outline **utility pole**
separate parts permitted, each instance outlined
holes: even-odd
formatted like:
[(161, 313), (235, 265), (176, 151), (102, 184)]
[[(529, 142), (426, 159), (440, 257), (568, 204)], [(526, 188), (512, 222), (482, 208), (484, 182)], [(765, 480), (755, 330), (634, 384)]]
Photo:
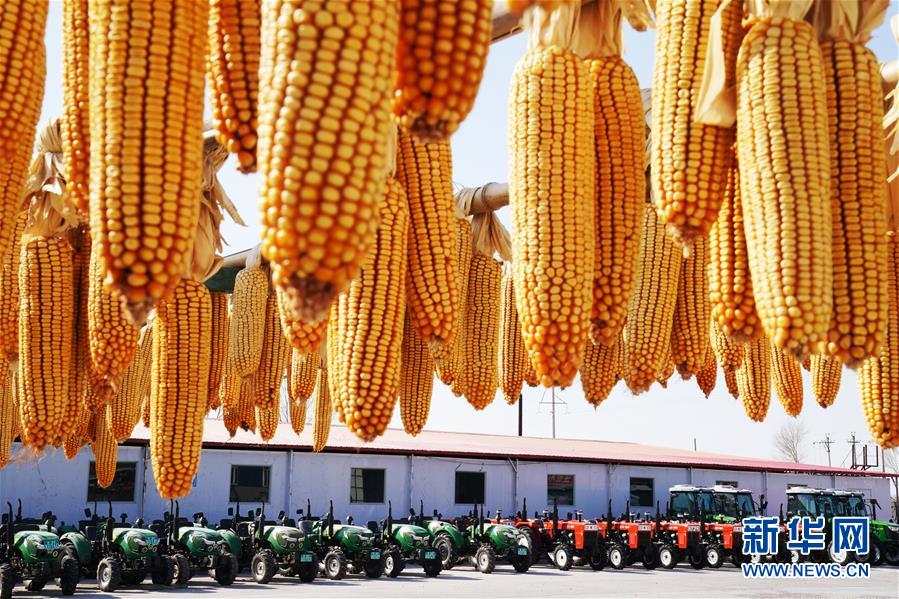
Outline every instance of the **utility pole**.
[(520, 392), (518, 402), (518, 435), (519, 437), (523, 436), (523, 394)]
[(848, 442), (851, 446), (851, 469), (856, 469), (860, 466), (857, 464), (856, 449), (856, 445), (859, 443), (856, 439), (854, 432), (853, 432)]
[[(828, 433), (822, 441), (815, 442), (812, 444), (819, 445), (823, 445), (825, 449), (827, 455), (828, 463), (828, 467), (832, 467), (831, 458), (831, 446), (834, 442), (830, 437)], [(853, 457), (854, 455), (854, 448), (853, 450)]]
[(552, 387), (551, 392), (552, 401), (551, 402), (552, 426), (552, 438), (555, 439), (556, 437), (556, 413), (555, 408), (556, 404), (555, 397), (555, 387)]

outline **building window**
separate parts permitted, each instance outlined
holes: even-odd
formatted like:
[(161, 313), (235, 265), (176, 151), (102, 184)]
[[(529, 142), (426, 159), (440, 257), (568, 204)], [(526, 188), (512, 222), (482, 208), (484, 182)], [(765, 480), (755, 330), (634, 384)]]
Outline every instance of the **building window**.
[(270, 466), (238, 465), (231, 465), (230, 502), (269, 502)]
[(378, 469), (351, 468), (351, 502), (356, 503), (384, 503), (385, 481), (385, 469)]
[(556, 500), (559, 505), (569, 506), (574, 505), (574, 496), (575, 476), (566, 474), (549, 474), (547, 477), (547, 503), (551, 506)]
[(124, 462), (117, 465), (115, 476), (110, 486), (106, 488), (97, 486), (95, 462), (91, 461), (89, 465), (89, 474), (87, 498), (87, 502), (103, 502), (107, 501), (122, 502), (135, 502), (135, 490), (136, 462)]
[(630, 502), (631, 506), (650, 507), (654, 506), (654, 479), (650, 478), (646, 478), (630, 477)]
[(457, 471), (455, 474), (455, 504), (464, 504), (473, 505), (485, 503), (485, 474), (482, 472), (473, 472)]
[(715, 484), (719, 486), (724, 486), (739, 487), (738, 482), (739, 481), (725, 480), (718, 480)]

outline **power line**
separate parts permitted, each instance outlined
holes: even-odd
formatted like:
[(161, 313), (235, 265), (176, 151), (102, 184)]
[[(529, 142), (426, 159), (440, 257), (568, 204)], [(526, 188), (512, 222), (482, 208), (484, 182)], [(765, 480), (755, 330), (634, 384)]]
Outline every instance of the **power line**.
[(820, 441), (813, 442), (813, 445), (823, 445), (827, 455), (828, 467), (832, 467), (831, 458), (831, 446), (834, 442), (830, 437), (829, 433), (827, 433), (824, 440)]

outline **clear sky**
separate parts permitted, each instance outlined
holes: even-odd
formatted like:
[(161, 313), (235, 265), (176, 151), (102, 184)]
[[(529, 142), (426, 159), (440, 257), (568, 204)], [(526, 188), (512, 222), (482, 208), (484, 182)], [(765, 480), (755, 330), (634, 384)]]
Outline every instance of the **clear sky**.
[[(665, 390), (658, 386), (636, 398), (621, 382), (597, 410), (585, 402), (579, 382), (555, 395), (566, 404), (556, 407), (556, 433), (557, 437), (627, 441), (690, 449), (696, 443), (698, 450), (768, 458), (774, 457), (773, 436), (788, 419), (774, 396), (765, 423), (758, 424), (747, 420), (740, 403), (733, 400), (727, 392), (719, 370), (718, 386), (707, 400), (693, 381), (683, 381), (675, 374)], [(493, 45), (475, 108), (453, 138), (453, 180), (459, 186), (475, 186), (490, 181), (507, 182), (506, 111), (509, 83), (513, 67), (526, 50), (525, 36), (517, 35)], [(841, 392), (834, 406), (824, 411), (813, 401), (808, 374), (804, 372), (805, 406), (799, 419), (809, 432), (806, 461), (827, 463), (826, 455), (820, 445), (810, 445), (829, 433), (836, 442), (832, 447), (833, 465), (848, 465), (849, 446), (846, 442), (852, 432), (870, 442), (859, 402), (855, 374), (844, 368)], [(462, 398), (455, 398), (445, 386), (436, 381), (428, 425), (429, 429), (516, 435), (519, 407), (507, 406), (498, 392), (493, 405), (478, 413)], [(229, 253), (253, 246), (259, 239), (255, 176), (239, 175), (231, 158), (220, 172), (220, 179), (248, 225), (245, 229), (228, 221), (222, 226)], [(62, 58), (61, 0), (52, 0), (46, 35), (48, 72), (42, 119), (60, 115), (62, 108), (61, 78)], [(637, 74), (642, 87), (651, 87), (655, 37), (654, 32), (637, 33), (625, 27), (625, 58)], [(551, 436), (550, 390), (524, 388), (524, 431), (527, 436)], [(883, 62), (897, 57), (897, 47), (886, 24), (877, 30), (869, 46)], [(886, 20), (899, 13), (899, 4), (892, 2)], [(509, 226), (508, 209), (502, 209), (499, 217)], [(401, 426), (397, 404), (393, 426)]]

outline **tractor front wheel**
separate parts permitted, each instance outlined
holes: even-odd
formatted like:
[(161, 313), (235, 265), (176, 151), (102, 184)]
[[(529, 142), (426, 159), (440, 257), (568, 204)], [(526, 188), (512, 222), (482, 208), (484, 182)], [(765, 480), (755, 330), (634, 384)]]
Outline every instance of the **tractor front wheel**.
[(80, 564), (76, 558), (65, 556), (60, 563), (60, 574), (58, 584), (62, 595), (69, 596), (74, 594), (81, 577)]
[(390, 578), (397, 578), (405, 566), (405, 562), (399, 551), (395, 549), (390, 549), (385, 552), (383, 560), (384, 568), (384, 575)]
[(870, 547), (870, 556), (871, 554), (870, 563), (873, 565), (878, 566), (882, 564), (885, 558), (885, 552), (880, 542), (875, 539), (873, 543)]
[(723, 564), (724, 558), (723, 552), (721, 546), (716, 544), (712, 544), (707, 547), (705, 551), (705, 559), (707, 567), (714, 569), (720, 568)]
[(881, 557), (881, 558), (891, 565), (899, 565), (899, 543), (893, 543), (889, 545), (881, 544), (876, 538), (871, 545), (871, 550), (874, 551), (876, 547), (877, 552)]
[(477, 550), (475, 556), (475, 564), (478, 571), (484, 574), (490, 574), (494, 571), (496, 562), (496, 554), (492, 547), (488, 545), (482, 545)]
[(616, 570), (622, 570), (626, 565), (627, 557), (622, 546), (616, 543), (612, 543), (609, 547), (607, 556), (609, 564)]
[(235, 555), (229, 552), (223, 552), (220, 557), (214, 573), (216, 582), (221, 586), (230, 586), (235, 580), (240, 569), (238, 561)]
[(451, 537), (446, 533), (439, 533), (434, 542), (434, 547), (438, 554), (442, 563), (442, 568), (447, 571), (454, 566), (458, 560), (458, 553), (455, 548)]
[(37, 574), (25, 584), (25, 589), (30, 592), (39, 592), (43, 589), (52, 576), (52, 568), (50, 563), (42, 563), (40, 566), (40, 572)]
[(526, 539), (530, 552), (530, 566), (536, 563), (540, 560), (541, 547), (536, 535), (531, 528), (519, 528)]
[(101, 560), (98, 564), (96, 578), (99, 589), (105, 592), (113, 592), (121, 586), (122, 580), (122, 566), (118, 559), (112, 557), (108, 557)]
[(691, 552), (689, 555), (689, 561), (692, 568), (697, 570), (705, 568), (706, 564), (705, 561), (705, 557), (701, 553)]
[(422, 566), (425, 573), (427, 577), (435, 577), (439, 575), (442, 570), (442, 562), (439, 557), (435, 559), (425, 560), (422, 561)]
[(659, 564), (665, 569), (674, 569), (678, 562), (677, 556), (676, 552), (672, 546), (668, 544), (662, 544), (659, 548), (658, 554)]
[(174, 580), (175, 562), (170, 556), (161, 556), (157, 568), (152, 571), (151, 576), (151, 580), (154, 585), (171, 586)]
[(572, 564), (572, 557), (571, 552), (566, 545), (560, 545), (552, 552), (552, 560), (556, 568), (562, 571), (566, 571), (570, 569)]
[(258, 552), (252, 557), (251, 566), (252, 575), (255, 581), (260, 584), (266, 584), (270, 582), (276, 573), (276, 565), (272, 552), (266, 549)]
[(836, 551), (834, 542), (830, 541), (827, 546), (827, 556), (831, 562), (842, 566), (846, 565), (850, 560), (851, 556), (849, 551), (844, 550), (840, 551)]
[(659, 564), (659, 558), (655, 547), (651, 545), (645, 549), (641, 562), (645, 570), (653, 570), (657, 568)]
[(594, 545), (590, 553), (588, 562), (590, 567), (595, 571), (603, 570), (607, 561), (607, 553), (602, 544), (599, 543)]
[(317, 564), (308, 564), (308, 563), (300, 566), (298, 570), (297, 575), (302, 582), (306, 583), (314, 581), (318, 573), (318, 568)]
[(517, 555), (517, 546), (510, 558), (511, 563), (516, 572), (521, 573), (527, 572), (532, 562), (532, 558), (530, 554), (522, 555)]
[(328, 552), (324, 559), (324, 568), (326, 576), (331, 580), (340, 580), (344, 578), (347, 572), (347, 561), (342, 552), (337, 550)]
[(178, 554), (174, 558), (174, 569), (173, 574), (174, 584), (181, 586), (187, 584), (191, 577), (190, 563), (186, 556)]

